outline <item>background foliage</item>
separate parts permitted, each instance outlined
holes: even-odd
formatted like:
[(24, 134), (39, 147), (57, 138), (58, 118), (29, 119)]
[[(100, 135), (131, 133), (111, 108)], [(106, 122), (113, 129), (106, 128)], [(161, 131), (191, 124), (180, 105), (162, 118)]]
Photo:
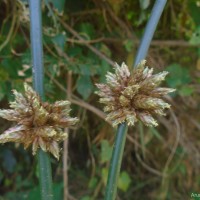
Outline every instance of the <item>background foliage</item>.
[[(43, 21), (43, 34), (46, 99), (51, 102), (68, 97), (72, 102), (74, 115), (78, 115), (81, 120), (79, 127), (74, 130), (70, 130), (68, 167), (69, 199), (88, 200), (103, 198), (109, 163), (115, 130), (104, 120), (101, 106), (96, 95), (94, 95), (95, 88), (94, 83), (105, 81), (105, 74), (108, 70), (112, 70), (113, 61), (120, 63), (124, 61), (131, 67), (141, 37), (152, 8), (154, 1), (146, 0), (133, 1), (129, 0), (109, 0), (105, 1), (91, 0), (44, 0), (42, 5)], [(173, 96), (167, 97), (173, 108), (165, 118), (159, 117), (160, 124), (158, 128), (149, 128), (138, 126), (130, 129), (128, 134), (122, 168), (118, 185), (119, 189), (118, 199), (124, 200), (141, 199), (191, 199), (191, 193), (199, 192), (200, 182), (199, 170), (200, 166), (199, 143), (200, 117), (199, 113), (200, 107), (199, 101), (200, 86), (200, 22), (199, 18), (200, 0), (169, 0), (160, 21), (147, 57), (147, 64), (154, 67), (156, 71), (166, 70), (170, 72), (166, 82), (167, 86), (176, 88), (177, 92)], [(7, 108), (9, 100), (13, 99), (11, 89), (22, 91), (24, 81), (31, 83), (32, 79), (30, 51), (29, 24), (29, 14), (27, 0), (0, 0), (0, 108)], [(0, 147), (0, 199), (7, 200), (31, 200), (39, 199), (38, 176), (38, 166), (30, 151), (26, 151), (19, 145), (7, 144)], [(63, 181), (62, 160), (58, 162), (52, 158), (55, 200), (63, 200)], [(6, 121), (0, 118), (0, 127), (1, 133), (11, 125)]]

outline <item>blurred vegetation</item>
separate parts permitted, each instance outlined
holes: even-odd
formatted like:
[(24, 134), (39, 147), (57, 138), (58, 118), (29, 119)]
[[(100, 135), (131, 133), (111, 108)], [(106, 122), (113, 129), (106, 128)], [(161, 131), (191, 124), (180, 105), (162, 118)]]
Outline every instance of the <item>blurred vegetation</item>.
[[(96, 95), (94, 95), (95, 88), (94, 83), (105, 81), (105, 74), (108, 70), (112, 70), (113, 61), (120, 63), (124, 61), (131, 67), (143, 32), (152, 8), (154, 1), (146, 0), (109, 0), (105, 1), (91, 0), (44, 0), (42, 5), (43, 21), (43, 35), (46, 100), (50, 102), (67, 98), (72, 100), (74, 114), (78, 114), (81, 120), (79, 127), (75, 130), (70, 130), (68, 164), (69, 200), (101, 200), (103, 197), (115, 130), (105, 121), (101, 106)], [(160, 21), (147, 57), (148, 65), (154, 67), (156, 71), (166, 70), (170, 72), (166, 82), (167, 86), (176, 88), (177, 92), (173, 96), (167, 97), (172, 106), (172, 110), (168, 112), (167, 116), (158, 118), (160, 125), (156, 128), (136, 127), (129, 129), (125, 150), (122, 168), (118, 185), (119, 189), (118, 199), (125, 200), (163, 199), (176, 200), (181, 199), (185, 200), (192, 199), (190, 194), (199, 192), (200, 184), (200, 149), (199, 145), (200, 141), (199, 131), (200, 127), (200, 94), (200, 0), (169, 0)], [(29, 26), (29, 15), (28, 4), (26, 0), (0, 0), (0, 108), (7, 108), (9, 100), (13, 99), (11, 89), (22, 91), (24, 82), (32, 83)], [(35, 157), (31, 156), (31, 151), (24, 151), (21, 145), (8, 144), (0, 146), (0, 200), (32, 200), (39, 199), (38, 176), (38, 167)], [(62, 159), (58, 162), (52, 157), (55, 200), (63, 200), (63, 166)], [(0, 132), (5, 130), (11, 125), (6, 121), (0, 118)]]

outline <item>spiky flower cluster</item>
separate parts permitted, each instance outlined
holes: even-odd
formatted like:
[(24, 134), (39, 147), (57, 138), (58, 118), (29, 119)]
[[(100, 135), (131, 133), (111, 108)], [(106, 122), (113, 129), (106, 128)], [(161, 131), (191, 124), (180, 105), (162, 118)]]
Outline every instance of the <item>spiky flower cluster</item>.
[(15, 90), (13, 90), (15, 97), (15, 101), (10, 103), (10, 109), (4, 110), (0, 110), (0, 117), (4, 118), (11, 121), (16, 121), (17, 125), (7, 130), (2, 134), (0, 136), (0, 143), (13, 142), (21, 143), (24, 145), (25, 149), (32, 145), (32, 150), (33, 154), (36, 154), (38, 148), (40, 148), (44, 151), (52, 153), (59, 160), (59, 149), (58, 142), (63, 140), (67, 138), (68, 134), (62, 129), (76, 124), (78, 120), (77, 118), (72, 118), (69, 116), (70, 110), (70, 101), (56, 101), (53, 105), (46, 102), (42, 102), (40, 98), (32, 88), (28, 85), (24, 83), (25, 92), (24, 96), (20, 93)]
[(120, 66), (116, 63), (115, 73), (107, 72), (106, 78), (107, 84), (96, 84), (100, 91), (96, 92), (100, 97), (100, 103), (105, 104), (104, 111), (108, 113), (106, 120), (112, 122), (114, 127), (119, 124), (126, 121), (128, 125), (133, 126), (135, 122), (139, 120), (143, 122), (147, 126), (158, 126), (157, 122), (152, 115), (156, 114), (160, 115), (164, 115), (164, 109), (171, 106), (163, 100), (162, 97), (167, 94), (176, 90), (169, 88), (157, 87), (165, 78), (168, 73), (166, 71), (153, 75), (152, 76), (153, 70), (145, 66), (146, 61), (142, 60), (134, 70), (130, 73), (128, 66), (124, 63)]

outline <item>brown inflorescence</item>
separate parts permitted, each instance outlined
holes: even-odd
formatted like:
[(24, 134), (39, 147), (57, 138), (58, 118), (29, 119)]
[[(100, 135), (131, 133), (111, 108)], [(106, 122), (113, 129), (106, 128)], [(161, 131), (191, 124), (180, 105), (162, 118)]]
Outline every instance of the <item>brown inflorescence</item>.
[(32, 150), (33, 154), (36, 154), (38, 148), (41, 148), (43, 151), (52, 153), (58, 160), (60, 151), (59, 147), (58, 142), (62, 141), (68, 137), (68, 133), (64, 132), (63, 129), (74, 125), (78, 122), (78, 118), (72, 118), (69, 116), (70, 110), (70, 101), (56, 101), (53, 105), (46, 102), (42, 102), (39, 96), (30, 86), (25, 83), (24, 86), (25, 90), (25, 94), (23, 95), (15, 90), (12, 91), (15, 96), (15, 101), (10, 102), (10, 109), (0, 110), (0, 117), (17, 123), (16, 126), (10, 128), (0, 135), (0, 143), (12, 142), (21, 143), (24, 145), (25, 149), (32, 145)]
[(128, 66), (124, 63), (120, 66), (116, 63), (115, 73), (107, 72), (106, 78), (107, 84), (95, 84), (100, 89), (96, 93), (101, 97), (99, 102), (105, 104), (104, 111), (108, 113), (106, 120), (111, 121), (114, 127), (121, 123), (125, 122), (129, 125), (132, 126), (139, 120), (143, 122), (147, 126), (158, 126), (157, 121), (153, 117), (154, 114), (165, 115), (164, 110), (166, 108), (170, 108), (170, 105), (163, 100), (163, 96), (171, 92), (175, 92), (175, 89), (160, 87), (158, 87), (165, 78), (168, 73), (166, 71), (153, 75), (153, 68), (149, 68), (145, 65), (146, 61), (142, 60), (134, 70), (130, 73)]

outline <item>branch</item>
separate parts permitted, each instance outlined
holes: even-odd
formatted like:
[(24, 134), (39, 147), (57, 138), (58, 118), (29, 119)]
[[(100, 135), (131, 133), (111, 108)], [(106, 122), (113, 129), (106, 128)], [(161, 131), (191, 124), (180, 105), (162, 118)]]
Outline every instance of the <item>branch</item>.
[(66, 30), (70, 32), (73, 35), (81, 41), (79, 42), (83, 42), (90, 50), (101, 58), (103, 59), (110, 64), (110, 65), (115, 66), (115, 63), (109, 58), (97, 49), (91, 45), (86, 42), (88, 41), (84, 39), (72, 28), (60, 18), (58, 18), (60, 22)]

